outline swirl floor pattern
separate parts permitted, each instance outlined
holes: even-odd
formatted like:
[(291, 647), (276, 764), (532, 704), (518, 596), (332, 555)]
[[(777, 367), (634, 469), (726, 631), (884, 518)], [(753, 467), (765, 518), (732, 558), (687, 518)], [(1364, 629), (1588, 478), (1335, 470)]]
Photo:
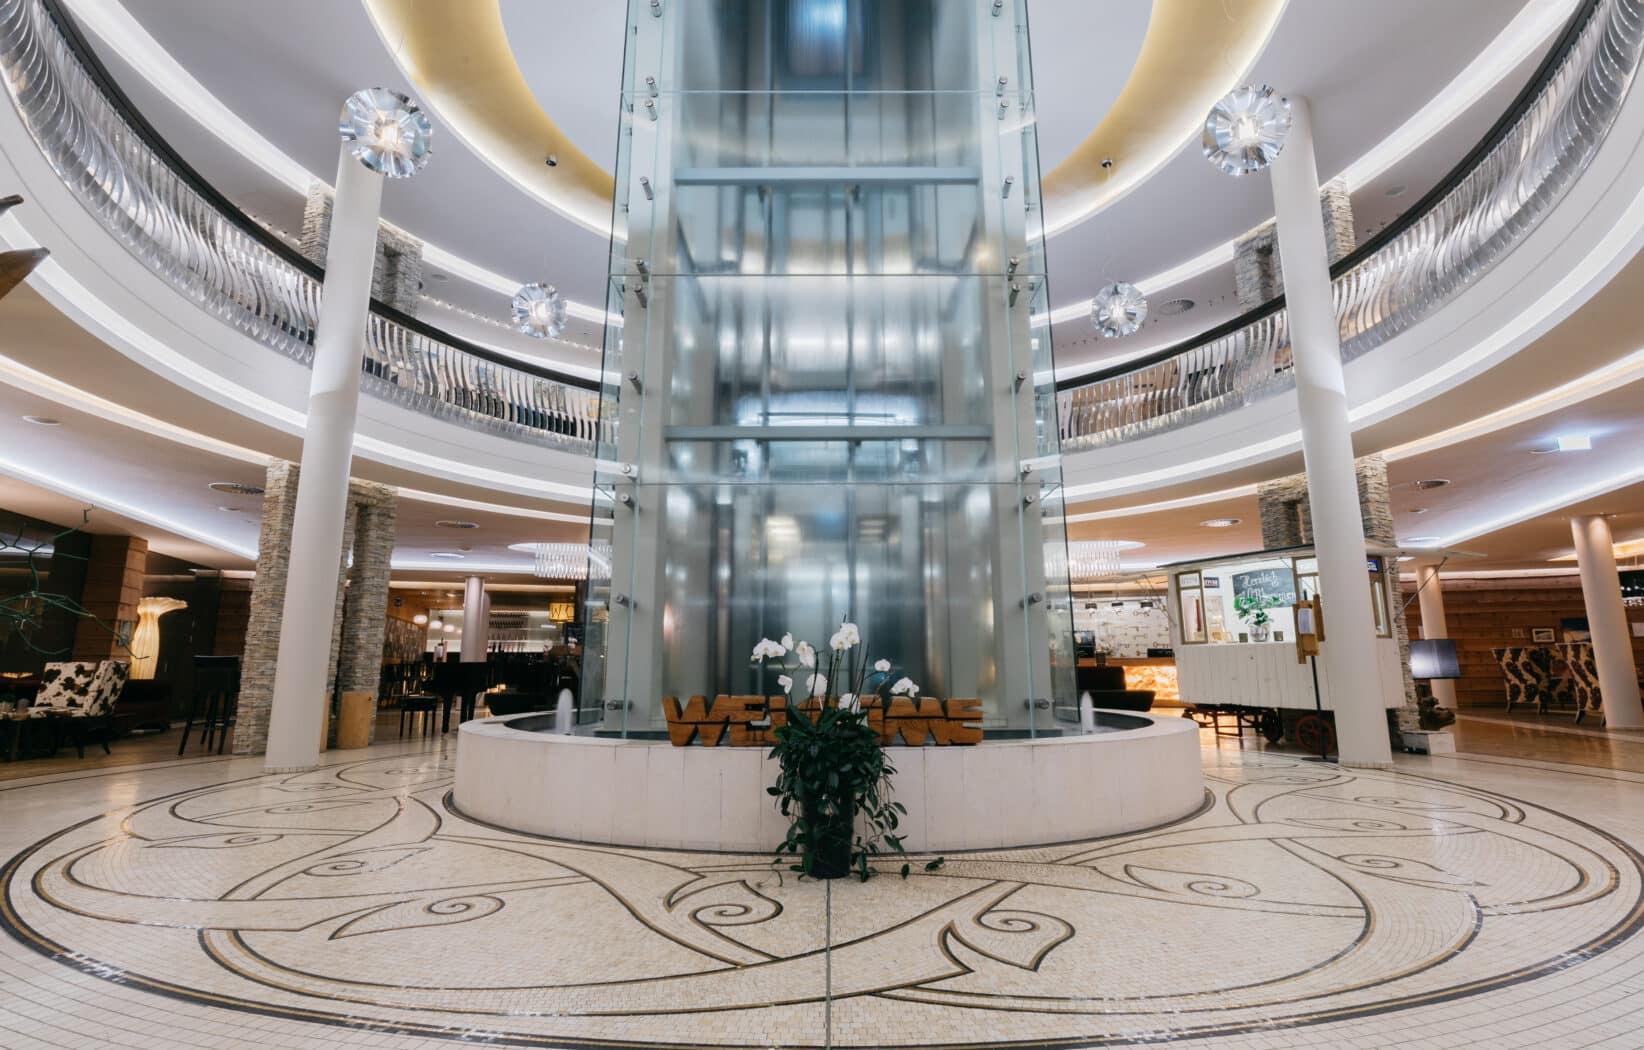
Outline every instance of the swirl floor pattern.
[(767, 858), (597, 847), (532, 838), (472, 823), (450, 807), (451, 753), (442, 745), (390, 744), (302, 775), (262, 775), (255, 760), (178, 763), (9, 784), (0, 790), (4, 925), (12, 936), (0, 949), (0, 1046), (450, 1046), (456, 1043), (550, 1047), (1094, 1047), (1172, 1041), (1215, 1047), (1644, 1047), (1644, 823), (1640, 774), (1507, 760), (1407, 759), (1393, 773), (1346, 770), (1271, 754), (1206, 749), (1207, 806), (1192, 819), (1147, 833), (1041, 849), (951, 855), (937, 872), (823, 885), (777, 873)]

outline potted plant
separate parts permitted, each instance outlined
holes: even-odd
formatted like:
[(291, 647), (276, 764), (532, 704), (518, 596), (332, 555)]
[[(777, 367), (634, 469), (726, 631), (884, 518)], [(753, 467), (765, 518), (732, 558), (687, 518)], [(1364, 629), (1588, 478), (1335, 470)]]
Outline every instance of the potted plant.
[(1272, 595), (1240, 595), (1235, 600), (1235, 611), (1238, 617), (1249, 625), (1251, 638), (1255, 642), (1264, 642), (1268, 640), (1271, 628), (1271, 617), (1267, 611), (1283, 604), (1282, 600)]
[[(753, 660), (782, 659), (777, 681), (785, 696), (785, 723), (776, 727), (770, 757), (781, 765), (775, 785), (768, 790), (791, 825), (776, 852), (798, 858), (790, 869), (819, 878), (840, 878), (854, 873), (864, 881), (872, 874), (868, 861), (882, 854), (903, 854), (902, 837), (895, 833), (906, 807), (892, 800), (890, 778), (896, 772), (860, 698), (886, 689), (893, 672), (890, 662), (881, 658), (870, 665), (856, 625), (846, 621), (831, 640), (826, 672), (817, 668), (817, 651), (805, 641), (795, 642), (790, 633), (778, 641), (763, 638), (753, 651)], [(893, 695), (915, 695), (918, 687), (904, 677), (888, 687)], [(795, 700), (795, 678), (808, 675), (807, 682)], [(829, 694), (830, 680), (850, 687), (841, 693)], [(901, 874), (906, 877), (910, 866), (902, 864)]]

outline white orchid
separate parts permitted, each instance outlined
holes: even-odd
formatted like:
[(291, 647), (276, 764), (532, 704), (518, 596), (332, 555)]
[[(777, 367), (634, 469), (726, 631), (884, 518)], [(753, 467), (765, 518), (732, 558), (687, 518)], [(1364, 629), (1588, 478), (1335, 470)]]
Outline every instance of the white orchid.
[(791, 694), (794, 679), (786, 675), (778, 675), (777, 681), (784, 695)]
[(876, 672), (882, 673), (886, 673), (890, 672), (892, 668), (892, 664), (886, 659), (881, 658), (874, 663), (873, 668)]
[(845, 693), (840, 696), (838, 702), (839, 708), (850, 711), (854, 711), (860, 709), (860, 701), (856, 694), (852, 693)]
[(779, 658), (785, 655), (787, 650), (782, 644), (763, 637), (755, 646), (752, 653), (752, 659), (762, 661), (767, 658)]
[(859, 630), (856, 624), (846, 621), (830, 639), (830, 647), (835, 651), (843, 651), (851, 648), (860, 643), (861, 640)]
[(901, 677), (890, 689), (891, 695), (902, 695), (910, 697), (918, 696), (919, 686), (906, 677)]
[(793, 649), (795, 643), (793, 635), (790, 631), (789, 633), (784, 633), (780, 641), (780, 644), (785, 652), (789, 650)]
[(810, 644), (800, 640), (792, 649), (797, 656), (802, 666), (815, 668), (816, 664), (816, 652)]
[(817, 673), (812, 676), (810, 683), (809, 690), (810, 695), (815, 696), (825, 696), (828, 683), (826, 676), (820, 673)]

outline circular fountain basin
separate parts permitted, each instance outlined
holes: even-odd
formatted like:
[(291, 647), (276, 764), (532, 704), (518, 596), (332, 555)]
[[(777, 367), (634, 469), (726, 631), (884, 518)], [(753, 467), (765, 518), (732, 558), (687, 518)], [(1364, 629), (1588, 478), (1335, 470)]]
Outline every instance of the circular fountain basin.
[[(777, 767), (763, 747), (673, 747), (669, 742), (554, 734), (552, 712), (469, 721), (460, 727), (453, 804), (467, 817), (506, 828), (561, 839), (613, 845), (739, 852), (769, 852), (784, 839), (787, 824), (766, 789), (775, 782)], [(1205, 802), (1196, 724), (1187, 719), (1098, 710), (1096, 733), (987, 741), (975, 746), (887, 747), (894, 768), (893, 799), (908, 807), (899, 830), (910, 853), (1005, 848), (1085, 840), (1156, 827), (1195, 813)]]

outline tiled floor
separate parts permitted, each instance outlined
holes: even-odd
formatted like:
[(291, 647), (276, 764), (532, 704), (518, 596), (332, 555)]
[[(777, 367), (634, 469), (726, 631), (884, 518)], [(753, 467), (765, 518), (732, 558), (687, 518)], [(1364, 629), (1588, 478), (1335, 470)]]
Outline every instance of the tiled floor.
[(1619, 762), (1542, 761), (1485, 749), (1432, 758), (1403, 757), (1390, 774), (1348, 770), (1206, 739), (1210, 808), (1189, 822), (1144, 834), (1056, 848), (951, 856), (937, 873), (820, 885), (777, 874), (766, 858), (610, 849), (529, 839), (469, 823), (446, 804), (455, 736), (330, 755), (321, 772), (265, 777), (256, 758), (75, 769), (0, 783), (0, 838), (9, 939), (0, 940), (0, 1047), (17, 1047), (621, 1046), (838, 1047), (1117, 1046), (1173, 1040), (1190, 1047), (1644, 1047), (1644, 806), (1644, 775)]

